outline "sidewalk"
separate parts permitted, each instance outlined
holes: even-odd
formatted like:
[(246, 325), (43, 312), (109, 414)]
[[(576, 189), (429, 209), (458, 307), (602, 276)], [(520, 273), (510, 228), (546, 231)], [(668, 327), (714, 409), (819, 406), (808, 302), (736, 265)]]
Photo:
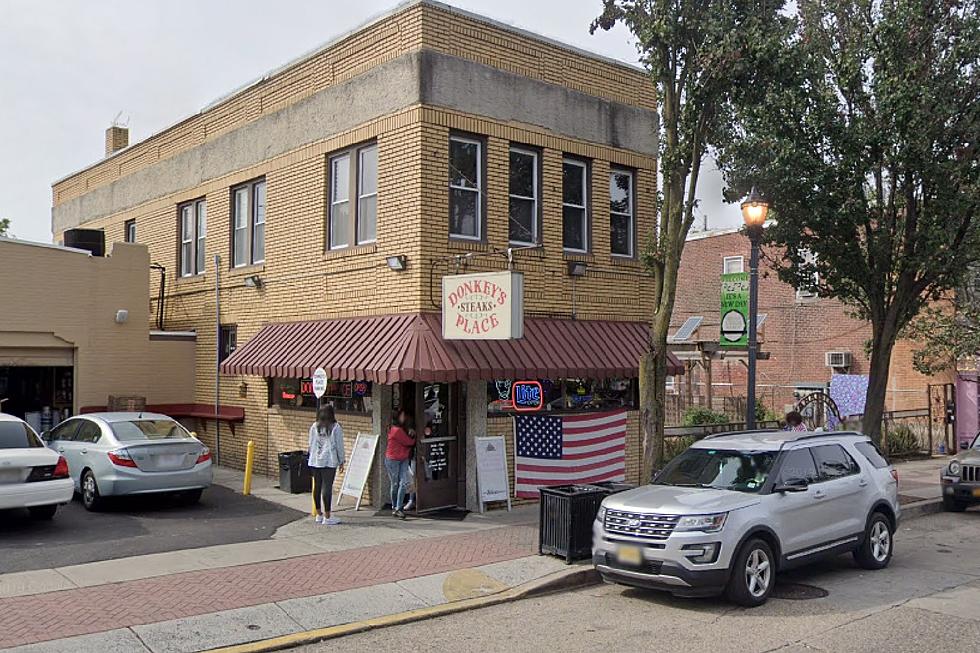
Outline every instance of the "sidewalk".
[[(16, 574), (0, 575), (0, 649), (22, 653), (50, 653), (68, 651), (118, 653), (184, 653), (272, 638), (312, 629), (328, 627), (498, 593), (566, 568), (557, 558), (537, 556), (537, 505), (471, 516), (464, 521), (413, 519), (404, 522), (374, 515), (373, 510), (339, 512), (344, 524), (322, 528), (306, 518), (280, 528), (272, 540), (200, 548)], [(898, 464), (902, 502), (907, 506), (937, 505), (940, 495), (937, 473), (945, 458)], [(266, 478), (253, 481), (253, 494), (304, 511), (309, 496), (283, 494)], [(219, 469), (215, 482), (240, 489), (240, 473)]]

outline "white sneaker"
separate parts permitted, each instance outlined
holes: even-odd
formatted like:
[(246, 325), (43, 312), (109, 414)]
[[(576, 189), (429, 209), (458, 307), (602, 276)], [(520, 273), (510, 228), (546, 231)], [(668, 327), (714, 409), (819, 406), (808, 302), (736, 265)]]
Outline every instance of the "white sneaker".
[(409, 500), (403, 507), (403, 511), (406, 511), (411, 510), (414, 506), (414, 500)]
[(319, 514), (317, 514), (314, 520), (316, 524), (320, 524), (324, 523), (325, 520), (323, 516)]
[(337, 525), (341, 523), (340, 519), (335, 517), (331, 517), (326, 519), (322, 522), (325, 525)]

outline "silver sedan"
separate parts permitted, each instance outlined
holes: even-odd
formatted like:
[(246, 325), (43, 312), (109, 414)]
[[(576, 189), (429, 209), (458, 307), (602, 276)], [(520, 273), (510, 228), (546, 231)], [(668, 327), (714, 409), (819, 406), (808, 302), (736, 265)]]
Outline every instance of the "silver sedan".
[(211, 485), (213, 472), (210, 450), (177, 422), (166, 415), (144, 412), (87, 413), (69, 419), (42, 435), (48, 445), (67, 459), (70, 474), (87, 510), (98, 510), (105, 497), (157, 493), (179, 493), (185, 502), (193, 503), (199, 500), (204, 489)]

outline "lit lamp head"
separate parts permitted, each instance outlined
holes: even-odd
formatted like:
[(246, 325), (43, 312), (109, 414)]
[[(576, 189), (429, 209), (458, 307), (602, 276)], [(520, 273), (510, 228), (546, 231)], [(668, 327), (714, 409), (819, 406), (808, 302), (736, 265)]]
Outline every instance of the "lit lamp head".
[(751, 233), (760, 233), (767, 217), (769, 205), (758, 192), (756, 188), (752, 187), (750, 194), (741, 205), (741, 209), (745, 223)]

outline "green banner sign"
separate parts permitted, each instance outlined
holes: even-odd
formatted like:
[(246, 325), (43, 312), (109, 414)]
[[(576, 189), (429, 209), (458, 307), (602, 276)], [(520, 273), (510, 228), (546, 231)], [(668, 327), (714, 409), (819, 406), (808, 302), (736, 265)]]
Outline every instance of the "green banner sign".
[(748, 335), (749, 273), (735, 273), (723, 274), (721, 278), (721, 318), (720, 341), (721, 346), (738, 347), (745, 347), (748, 343)]

